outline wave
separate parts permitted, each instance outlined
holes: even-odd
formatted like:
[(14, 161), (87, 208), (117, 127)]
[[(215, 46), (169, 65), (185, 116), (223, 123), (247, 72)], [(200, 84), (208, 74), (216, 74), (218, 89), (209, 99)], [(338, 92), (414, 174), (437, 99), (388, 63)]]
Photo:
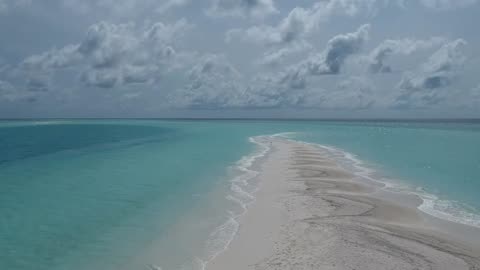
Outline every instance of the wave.
[(249, 141), (257, 146), (255, 152), (243, 157), (237, 162), (233, 168), (236, 176), (230, 181), (230, 185), (229, 192), (225, 198), (240, 207), (241, 211), (228, 210), (228, 217), (226, 221), (215, 229), (211, 234), (206, 244), (207, 253), (204, 259), (197, 258), (199, 267), (197, 269), (205, 269), (207, 264), (227, 249), (230, 244), (237, 234), (240, 225), (238, 219), (246, 213), (250, 204), (256, 200), (254, 195), (258, 190), (258, 181), (254, 181), (260, 173), (258, 170), (255, 170), (257, 163), (265, 157), (270, 152), (271, 148), (270, 144), (271, 136), (279, 136), (280, 134), (250, 137)]
[(379, 184), (381, 188), (387, 191), (392, 192), (411, 194), (418, 196), (423, 202), (417, 208), (421, 211), (437, 218), (469, 226), (480, 227), (480, 213), (477, 209), (459, 202), (451, 200), (441, 199), (436, 195), (428, 192), (422, 187), (413, 187), (395, 180), (381, 177), (379, 172), (369, 167), (366, 163), (359, 159), (356, 155), (336, 147), (307, 142), (298, 140), (294, 137), (299, 133), (290, 132), (275, 135), (278, 137), (294, 141), (298, 143), (306, 144), (314, 146), (325, 151), (328, 156), (338, 162), (343, 168), (348, 170), (353, 173), (358, 177)]
[[(239, 218), (246, 214), (249, 207), (255, 200), (255, 194), (259, 189), (257, 177), (260, 173), (257, 166), (271, 150), (271, 139), (280, 138), (313, 146), (319, 149), (329, 157), (337, 161), (340, 166), (356, 175), (360, 179), (375, 183), (381, 188), (387, 191), (414, 194), (424, 201), (418, 206), (419, 210), (430, 215), (446, 220), (472, 226), (480, 227), (480, 215), (467, 211), (465, 206), (453, 201), (443, 200), (432, 194), (428, 193), (421, 188), (413, 188), (405, 184), (381, 177), (380, 173), (353, 154), (336, 147), (307, 142), (295, 138), (301, 133), (293, 132), (284, 132), (271, 135), (265, 135), (250, 137), (249, 141), (257, 146), (252, 153), (241, 158), (232, 168), (236, 175), (230, 180), (228, 192), (224, 198), (240, 208), (227, 210), (227, 217), (225, 221), (213, 230), (209, 236), (205, 246), (206, 253), (202, 256), (197, 257), (179, 269), (186, 270), (205, 270), (208, 264), (226, 250), (234, 239), (240, 227)], [(151, 265), (149, 269), (162, 270), (157, 266)]]

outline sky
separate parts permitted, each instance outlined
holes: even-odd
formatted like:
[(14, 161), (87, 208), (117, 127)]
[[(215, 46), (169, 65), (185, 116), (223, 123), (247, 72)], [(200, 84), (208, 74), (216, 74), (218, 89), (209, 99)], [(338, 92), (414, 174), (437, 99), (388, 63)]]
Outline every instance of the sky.
[(44, 1), (22, 0), (0, 0), (0, 118), (133, 117), (189, 117), (367, 118), (480, 118), (480, 0), (203, 0), (54, 0)]

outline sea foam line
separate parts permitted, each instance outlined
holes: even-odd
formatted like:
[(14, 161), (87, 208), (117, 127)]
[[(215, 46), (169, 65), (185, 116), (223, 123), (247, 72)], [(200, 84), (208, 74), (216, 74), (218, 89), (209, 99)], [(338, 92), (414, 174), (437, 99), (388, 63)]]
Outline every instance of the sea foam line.
[(272, 137), (280, 136), (280, 134), (265, 135), (250, 137), (249, 141), (257, 146), (256, 150), (252, 153), (241, 158), (234, 167), (238, 174), (230, 182), (230, 193), (224, 198), (240, 206), (241, 212), (228, 211), (228, 219), (221, 225), (216, 228), (211, 234), (207, 242), (206, 247), (208, 254), (204, 260), (196, 258), (201, 261), (201, 265), (200, 269), (206, 269), (207, 264), (216, 258), (220, 254), (227, 250), (230, 244), (237, 234), (240, 224), (238, 219), (246, 213), (250, 204), (256, 200), (254, 195), (258, 190), (259, 186), (252, 182), (261, 172), (254, 170), (255, 165), (270, 152), (271, 148), (270, 142)]
[(273, 135), (276, 137), (280, 137), (284, 139), (303, 144), (313, 146), (317, 148), (325, 150), (329, 157), (337, 161), (341, 166), (355, 174), (356, 176), (382, 185), (382, 189), (391, 192), (416, 195), (423, 201), (417, 208), (421, 211), (432, 216), (445, 220), (470, 226), (480, 227), (480, 215), (466, 209), (461, 203), (450, 200), (442, 200), (437, 196), (427, 192), (422, 187), (412, 188), (411, 186), (400, 183), (395, 183), (394, 180), (375, 177), (376, 170), (370, 168), (354, 154), (345, 151), (336, 147), (301, 141), (294, 137), (299, 133), (289, 132)]

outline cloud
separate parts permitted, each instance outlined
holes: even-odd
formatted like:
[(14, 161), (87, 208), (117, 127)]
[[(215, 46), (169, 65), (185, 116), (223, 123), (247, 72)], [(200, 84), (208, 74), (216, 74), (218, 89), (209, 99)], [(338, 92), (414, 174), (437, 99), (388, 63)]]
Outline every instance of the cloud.
[(310, 87), (295, 89), (286, 86), (278, 85), (276, 79), (265, 77), (251, 85), (257, 86), (248, 88), (249, 98), (249, 106), (256, 108), (295, 108), (312, 109), (335, 110), (358, 110), (371, 108), (375, 103), (374, 87), (372, 82), (366, 78), (360, 77), (350, 77), (332, 87)]
[(440, 45), (445, 42), (445, 38), (436, 37), (424, 40), (412, 39), (401, 39), (395, 40), (389, 39), (384, 41), (374, 49), (372, 51), (367, 57), (369, 64), (368, 68), (370, 72), (375, 73), (387, 72), (391, 72), (392, 68), (385, 64), (385, 60), (391, 55), (396, 54), (405, 55), (409, 55), (419, 50), (429, 49), (436, 46)]
[(275, 79), (268, 76), (258, 76), (248, 83), (242, 83), (242, 76), (236, 68), (222, 55), (207, 55), (202, 57), (198, 62), (188, 73), (188, 82), (185, 87), (175, 92), (169, 99), (173, 106), (194, 109), (257, 108), (273, 108), (295, 106), (300, 106), (305, 103), (306, 97), (305, 92), (296, 92), (290, 91), (277, 85)]
[(248, 16), (256, 18), (262, 18), (275, 13), (278, 13), (273, 0), (212, 0), (212, 6), (208, 9), (207, 14), (211, 16), (218, 17), (224, 17), (228, 16), (235, 17), (243, 17)]
[(134, 24), (116, 24), (101, 22), (90, 26), (83, 40), (77, 44), (68, 45), (62, 48), (52, 50), (26, 58), (21, 65), (21, 69), (30, 76), (37, 74), (51, 74), (57, 71), (72, 68), (79, 69), (81, 74), (80, 78), (86, 85), (107, 88), (135, 83), (144, 83), (157, 78), (158, 73), (169, 69), (169, 65), (175, 57), (176, 53), (174, 46), (177, 41), (191, 26), (183, 19), (171, 24), (165, 24), (159, 21), (140, 31)]
[(232, 29), (227, 32), (226, 37), (227, 42), (238, 39), (243, 41), (269, 45), (280, 44), (285, 44), (303, 39), (317, 29), (320, 23), (327, 20), (333, 15), (339, 13), (353, 16), (364, 10), (372, 10), (376, 1), (374, 0), (332, 0), (330, 1), (322, 1), (315, 3), (312, 7), (308, 8), (297, 7), (291, 10), (289, 14), (277, 25), (273, 26), (267, 25), (253, 26), (246, 29)]
[(164, 14), (174, 8), (182, 7), (190, 3), (190, 0), (57, 0), (61, 2), (63, 8), (75, 13), (83, 15), (92, 15), (97, 14), (105, 18), (104, 16), (124, 19), (127, 18), (135, 18), (138, 16), (143, 16), (147, 13), (152, 11), (158, 14)]
[(424, 63), (420, 66), (419, 70), (414, 73), (409, 72), (404, 75), (397, 88), (401, 90), (400, 94), (397, 98), (396, 105), (400, 107), (430, 105), (440, 102), (439, 94), (434, 92), (438, 89), (445, 88), (451, 85), (459, 70), (463, 65), (466, 58), (462, 49), (467, 43), (462, 39), (458, 39), (445, 44), (438, 50)]
[(195, 108), (211, 108), (232, 107), (243, 106), (238, 102), (242, 102), (242, 92), (243, 87), (240, 83), (241, 75), (236, 68), (232, 66), (223, 55), (208, 54), (200, 58), (194, 66), (188, 71), (187, 82), (183, 89), (180, 89), (169, 98), (171, 102), (174, 106)]
[(338, 83), (335, 90), (328, 93), (325, 97), (325, 101), (322, 105), (322, 108), (335, 109), (342, 109), (357, 110), (368, 109), (374, 106), (377, 97), (375, 94), (375, 87), (373, 83), (368, 78), (364, 77), (353, 76), (346, 79)]
[(432, 9), (441, 10), (447, 10), (456, 8), (460, 8), (464, 7), (478, 3), (478, 1), (476, 0), (420, 0), (420, 1), (424, 6)]
[(25, 7), (31, 4), (32, 2), (32, 0), (0, 0), (0, 15), (3, 13), (8, 12), (10, 9), (15, 8)]
[(15, 90), (12, 84), (6, 81), (4, 81), (0, 80), (0, 99), (5, 99), (9, 100), (13, 99), (14, 93), (15, 95)]
[(36, 75), (38, 76), (32, 76), (28, 78), (26, 85), (26, 90), (32, 92), (47, 92), (49, 89), (49, 78), (44, 76)]
[[(266, 75), (258, 75), (248, 83), (242, 83), (242, 76), (223, 56), (213, 55), (205, 56), (188, 73), (189, 83), (172, 98), (173, 104), (180, 104), (184, 107), (193, 108), (266, 108), (291, 107), (312, 108), (329, 107), (336, 102), (324, 103), (326, 99), (330, 101), (328, 91), (317, 88), (307, 88), (307, 77), (331, 74), (338, 74), (345, 61), (349, 56), (359, 52), (368, 37), (369, 25), (362, 25), (355, 32), (338, 35), (329, 40), (324, 51), (282, 72)], [(339, 105), (353, 109), (365, 108), (373, 104), (367, 97), (368, 93), (372, 87), (366, 84), (366, 80), (352, 79), (352, 82), (345, 82), (338, 87), (338, 91), (332, 96), (332, 100), (338, 100)]]
[(28, 101), (30, 102), (35, 101), (36, 97), (35, 93), (27, 91), (22, 91), (18, 89), (13, 85), (10, 82), (6, 81), (0, 80), (0, 101), (7, 101), (11, 102), (20, 101)]
[(279, 49), (271, 49), (265, 52), (262, 57), (258, 62), (259, 64), (272, 67), (276, 67), (281, 65), (285, 60), (285, 59), (294, 54), (296, 54), (313, 48), (309, 43), (305, 42), (295, 42)]
[(189, 1), (191, 0), (168, 0), (164, 3), (161, 3), (159, 7), (155, 8), (157, 12), (162, 14), (174, 8), (181, 7), (186, 5), (191, 2)]
[(25, 59), (22, 63), (23, 68), (31, 70), (43, 70), (43, 71), (51, 69), (68, 67), (76, 62), (81, 60), (81, 55), (78, 51), (79, 47), (78, 45), (68, 45), (60, 49), (53, 49), (49, 51), (36, 55), (31, 56)]
[(368, 34), (370, 29), (370, 25), (366, 24), (359, 27), (355, 32), (337, 35), (328, 41), (325, 51), (310, 57), (294, 67), (289, 68), (284, 74), (280, 80), (282, 84), (287, 84), (294, 88), (305, 88), (306, 84), (306, 80), (308, 76), (332, 75), (340, 73), (342, 67), (348, 57), (359, 52), (362, 48), (364, 44), (368, 39)]

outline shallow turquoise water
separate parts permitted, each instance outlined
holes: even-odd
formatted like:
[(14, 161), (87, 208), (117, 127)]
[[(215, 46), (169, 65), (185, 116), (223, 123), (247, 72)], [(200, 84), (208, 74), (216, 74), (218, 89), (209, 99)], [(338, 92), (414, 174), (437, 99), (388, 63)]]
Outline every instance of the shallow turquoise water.
[(294, 139), (333, 146), (352, 153), (389, 177), (417, 187), (437, 196), (439, 201), (456, 204), (439, 210), (457, 211), (459, 206), (467, 213), (477, 213), (480, 203), (480, 123), (360, 122), (278, 121), (157, 121), (151, 120), (79, 121), (38, 121), (0, 122), (0, 249), (0, 269), (145, 269), (150, 264), (160, 265), (164, 269), (179, 269), (183, 265), (190, 264), (209, 237), (209, 232), (226, 219), (230, 204), (222, 200), (229, 191), (229, 181), (232, 177), (231, 170), (242, 157), (252, 152), (256, 147), (247, 139), (252, 136), (285, 132), (295, 132)]

